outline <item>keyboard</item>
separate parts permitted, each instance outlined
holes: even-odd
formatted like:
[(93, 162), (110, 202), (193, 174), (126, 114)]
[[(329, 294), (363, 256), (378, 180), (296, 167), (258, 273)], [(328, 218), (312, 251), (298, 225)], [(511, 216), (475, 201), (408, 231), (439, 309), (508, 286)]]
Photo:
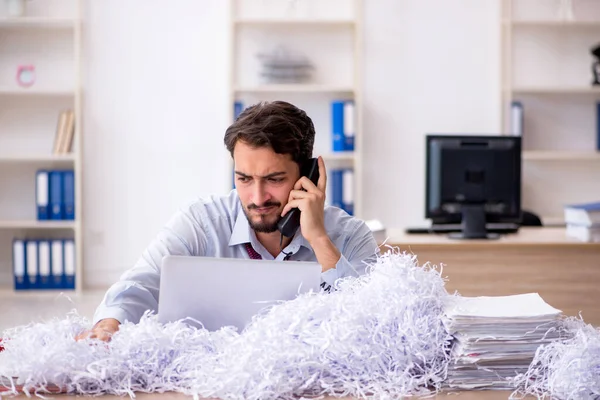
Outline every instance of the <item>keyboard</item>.
[[(411, 227), (404, 230), (408, 234), (440, 234), (460, 232), (462, 231), (461, 224), (435, 224), (428, 227)], [(518, 232), (519, 228), (519, 224), (507, 223), (490, 223), (486, 225), (487, 233), (509, 234)]]

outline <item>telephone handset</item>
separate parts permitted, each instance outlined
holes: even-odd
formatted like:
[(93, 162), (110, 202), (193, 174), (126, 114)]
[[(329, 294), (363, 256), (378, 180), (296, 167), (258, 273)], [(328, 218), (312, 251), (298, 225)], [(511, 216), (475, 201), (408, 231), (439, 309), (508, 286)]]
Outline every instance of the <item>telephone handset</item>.
[[(278, 229), (285, 237), (293, 237), (300, 225), (300, 210), (297, 208), (292, 208), (278, 223)], [(319, 178), (319, 173), (318, 158), (311, 158), (302, 169), (301, 175), (308, 177), (316, 186)]]

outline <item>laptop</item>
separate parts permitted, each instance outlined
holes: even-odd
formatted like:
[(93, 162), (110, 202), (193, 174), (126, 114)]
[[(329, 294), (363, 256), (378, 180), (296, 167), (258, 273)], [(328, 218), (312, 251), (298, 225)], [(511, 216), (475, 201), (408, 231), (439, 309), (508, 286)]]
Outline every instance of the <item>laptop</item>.
[(203, 326), (211, 332), (226, 326), (235, 326), (240, 333), (259, 311), (280, 301), (292, 300), (299, 294), (310, 291), (319, 292), (320, 288), (322, 266), (316, 262), (263, 260), (183, 256), (169, 256), (163, 258), (162, 263), (158, 309), (158, 318), (161, 323), (171, 322), (186, 319), (186, 323), (199, 327)]

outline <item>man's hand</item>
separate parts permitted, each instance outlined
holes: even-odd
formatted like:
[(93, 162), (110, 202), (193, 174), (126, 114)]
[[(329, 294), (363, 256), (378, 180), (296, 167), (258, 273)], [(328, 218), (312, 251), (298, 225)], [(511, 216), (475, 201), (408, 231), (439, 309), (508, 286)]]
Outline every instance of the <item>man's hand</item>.
[(316, 187), (307, 177), (301, 177), (296, 183), (289, 196), (288, 202), (282, 211), (282, 216), (286, 215), (292, 208), (297, 208), (301, 211), (300, 218), (300, 224), (303, 236), (309, 243), (313, 249), (317, 259), (324, 271), (335, 267), (341, 256), (340, 252), (333, 244), (327, 234), (324, 224), (324, 208), (327, 178), (326, 169), (322, 157), (318, 157), (319, 177)]
[(303, 176), (296, 182), (292, 191), (290, 191), (288, 202), (282, 210), (282, 217), (286, 215), (292, 208), (297, 208), (301, 211), (300, 218), (300, 224), (304, 238), (311, 243), (319, 238), (327, 235), (324, 225), (324, 207), (327, 179), (325, 166), (321, 156), (318, 160), (319, 178), (316, 186), (307, 177)]
[(114, 333), (118, 331), (120, 323), (117, 319), (108, 318), (98, 321), (92, 329), (88, 331), (83, 332), (77, 336), (76, 336), (75, 340), (78, 341), (88, 338), (96, 338), (102, 341), (108, 342), (111, 338)]

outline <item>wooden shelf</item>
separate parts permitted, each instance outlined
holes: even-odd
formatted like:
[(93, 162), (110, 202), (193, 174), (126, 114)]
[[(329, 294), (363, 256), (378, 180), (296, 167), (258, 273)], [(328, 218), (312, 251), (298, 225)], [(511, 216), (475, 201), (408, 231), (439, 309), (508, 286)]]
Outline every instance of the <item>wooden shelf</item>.
[(593, 21), (571, 20), (513, 20), (509, 21), (503, 21), (503, 25), (511, 25), (515, 27), (593, 27), (600, 28), (600, 21)]
[(14, 87), (0, 87), (0, 96), (4, 95), (33, 96), (51, 96), (55, 97), (74, 96), (75, 94), (74, 90), (69, 90), (46, 88), (40, 88), (32, 87), (28, 88)]
[(0, 154), (0, 163), (39, 163), (50, 162), (73, 163), (75, 160), (75, 155), (71, 153), (70, 154), (60, 155), (4, 155)]
[(41, 296), (45, 298), (51, 299), (55, 299), (63, 293), (72, 296), (78, 293), (72, 289), (42, 289), (20, 290), (16, 290), (9, 286), (5, 285), (0, 286), (0, 299), (12, 298), (17, 297), (33, 297), (38, 298)]
[(234, 90), (236, 94), (268, 93), (354, 93), (354, 88), (350, 87), (315, 84), (266, 84), (268, 85), (263, 85), (251, 87), (239, 87)]
[(590, 152), (564, 151), (523, 151), (522, 156), (522, 160), (535, 161), (600, 161), (600, 152), (596, 152), (588, 151)]
[(574, 86), (572, 87), (513, 87), (515, 88), (504, 90), (506, 91), (510, 91), (514, 94), (600, 94), (600, 86), (595, 87), (589, 86), (582, 86), (580, 87)]
[(61, 220), (50, 220), (46, 221), (30, 220), (0, 220), (0, 229), (76, 229), (76, 221), (68, 220), (65, 221)]
[(24, 28), (47, 29), (73, 29), (80, 21), (76, 19), (60, 18), (29, 17), (16, 17), (10, 18), (4, 17), (0, 17), (0, 28)]
[(355, 20), (337, 19), (321, 19), (299, 18), (284, 18), (280, 19), (270, 18), (239, 18), (234, 20), (234, 24), (241, 26), (255, 26), (259, 27), (278, 26), (292, 26), (296, 25), (301, 26), (327, 26), (350, 27), (355, 26)]

